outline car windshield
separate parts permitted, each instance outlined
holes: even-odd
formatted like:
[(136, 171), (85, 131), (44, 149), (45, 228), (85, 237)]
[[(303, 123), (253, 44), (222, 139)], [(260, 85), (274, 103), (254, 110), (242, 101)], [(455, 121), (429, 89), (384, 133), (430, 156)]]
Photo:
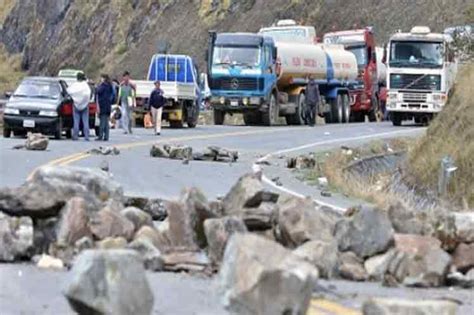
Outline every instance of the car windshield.
[(238, 65), (251, 67), (258, 66), (260, 62), (260, 47), (248, 46), (243, 47), (241, 46), (238, 47), (234, 46), (217, 46), (214, 50), (213, 61), (213, 65)]
[(347, 47), (346, 49), (354, 54), (356, 58), (357, 62), (359, 68), (364, 68), (367, 64), (368, 59), (367, 56), (367, 50), (365, 46), (354, 46), (352, 47)]
[(14, 94), (14, 96), (18, 97), (37, 98), (58, 99), (60, 96), (60, 90), (59, 83), (55, 82), (38, 81), (28, 80), (29, 81), (24, 81), (19, 85)]
[(405, 67), (428, 68), (441, 68), (443, 64), (443, 43), (441, 42), (406, 41), (395, 41), (391, 43), (390, 50), (390, 56), (389, 65), (393, 67)]

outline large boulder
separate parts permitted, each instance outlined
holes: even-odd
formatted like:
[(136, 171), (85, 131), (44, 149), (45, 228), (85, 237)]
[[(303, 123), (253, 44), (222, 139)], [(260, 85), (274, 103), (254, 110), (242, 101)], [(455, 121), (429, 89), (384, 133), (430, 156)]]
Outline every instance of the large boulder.
[(107, 207), (95, 214), (91, 217), (90, 222), (90, 227), (91, 231), (95, 238), (100, 240), (104, 239), (108, 237), (123, 237), (128, 240), (132, 240), (134, 233), (134, 226), (132, 222), (131, 222), (119, 212), (113, 210)]
[(472, 268), (474, 268), (474, 243), (468, 244), (461, 243), (457, 247), (453, 254), (452, 258), (453, 258), (452, 264), (458, 271), (465, 272)]
[(123, 237), (108, 237), (102, 240), (101, 240), (96, 243), (96, 247), (99, 249), (105, 249), (103, 250), (112, 249), (124, 249), (127, 245), (127, 240)]
[(395, 234), (395, 248), (396, 252), (389, 264), (387, 272), (395, 277), (395, 279), (407, 286), (426, 287), (434, 287), (443, 285), (451, 262), (450, 255), (441, 249), (439, 241), (431, 237), (425, 236), (402, 234)]
[(25, 148), (28, 150), (39, 151), (43, 151), (47, 149), (49, 142), (49, 140), (47, 136), (43, 135), (40, 133), (34, 133), (28, 132), (27, 137), (25, 144)]
[(134, 235), (134, 240), (144, 240), (149, 242), (158, 249), (162, 252), (168, 252), (172, 247), (171, 241), (169, 238), (169, 224), (167, 220), (165, 220), (157, 228), (153, 228), (148, 226), (144, 226)]
[(144, 266), (147, 270), (155, 271), (159, 271), (163, 270), (164, 266), (164, 262), (160, 251), (149, 241), (143, 238), (139, 238), (130, 243), (127, 248), (135, 250), (143, 260)]
[(238, 314), (306, 314), (313, 289), (318, 273), (316, 268), (296, 256), (279, 244), (249, 233), (245, 234), (236, 233), (230, 239), (227, 246), (219, 276), (220, 283), (223, 293), (224, 303), (230, 312)]
[(294, 254), (299, 257), (317, 267), (319, 272), (320, 276), (324, 278), (332, 278), (337, 271), (338, 263), (338, 253), (337, 242), (333, 241), (322, 241), (316, 240), (314, 241), (310, 241), (305, 243), (293, 251)]
[(167, 216), (167, 214), (164, 200), (160, 199), (147, 198), (143, 197), (125, 197), (124, 205), (127, 207), (135, 207), (141, 209), (152, 217), (153, 220), (158, 220), (163, 221)]
[(465, 212), (461, 213), (453, 213), (454, 218), (454, 222), (456, 233), (458, 243), (459, 242), (470, 243), (474, 243), (474, 212)]
[(135, 231), (137, 231), (143, 226), (153, 226), (152, 216), (138, 208), (134, 207), (127, 207), (121, 211), (121, 214), (134, 224)]
[(336, 230), (336, 237), (338, 240), (340, 251), (351, 251), (361, 258), (369, 257), (383, 252), (387, 250), (393, 242), (393, 229), (390, 221), (385, 213), (371, 208), (361, 208), (352, 216), (337, 223)]
[(367, 280), (368, 276), (363, 264), (363, 260), (356, 255), (355, 253), (351, 252), (345, 252), (339, 255), (339, 263), (338, 270), (341, 277), (349, 280), (358, 281), (363, 281)]
[(79, 255), (72, 269), (72, 279), (66, 288), (65, 295), (74, 311), (80, 314), (115, 314), (119, 315), (138, 314), (151, 314), (154, 300), (152, 292), (148, 283), (142, 261), (136, 252), (131, 250), (86, 250)]
[(390, 250), (385, 253), (368, 258), (364, 263), (364, 266), (370, 280), (381, 281), (383, 278), (387, 270), (389, 265), (395, 254), (395, 250)]
[(308, 241), (317, 240), (328, 242), (332, 241), (334, 232), (335, 222), (334, 218), (321, 208), (317, 208), (313, 201), (309, 198), (304, 199), (295, 197), (289, 197), (279, 203), (280, 207), (278, 217), (278, 240), (285, 246), (294, 248), (299, 246)]
[(85, 199), (81, 197), (74, 197), (69, 200), (61, 212), (60, 218), (57, 227), (56, 238), (57, 236), (57, 243), (63, 245), (74, 245), (76, 241), (84, 237), (90, 237), (92, 234), (89, 225), (89, 216), (87, 212), (87, 203)]
[(207, 239), (208, 247), (208, 255), (213, 265), (218, 266), (223, 258), (225, 248), (228, 240), (234, 233), (239, 232), (243, 233), (248, 231), (242, 219), (238, 217), (225, 217), (221, 218), (207, 219), (204, 223), (205, 234)]
[(398, 201), (389, 205), (387, 213), (390, 220), (394, 229), (396, 233), (410, 234), (431, 235), (434, 231), (434, 217), (427, 211), (416, 209), (412, 209), (407, 206), (400, 201)]
[(10, 262), (17, 259), (30, 258), (32, 254), (33, 242), (33, 223), (30, 217), (11, 217), (0, 212), (0, 261), (5, 261)]
[(169, 234), (173, 247), (182, 248), (188, 250), (196, 250), (199, 248), (205, 248), (207, 243), (204, 231), (204, 221), (209, 218), (215, 217), (215, 214), (212, 213), (206, 198), (202, 192), (195, 188), (183, 190), (180, 201), (172, 201), (167, 204), (167, 208), (169, 223)]
[(252, 208), (243, 208), (240, 215), (242, 218), (245, 224), (250, 231), (259, 231), (271, 229), (276, 223), (277, 217), (278, 217), (279, 207), (277, 204), (270, 202), (262, 202), (258, 207)]
[(263, 202), (276, 202), (278, 199), (278, 194), (265, 190), (261, 180), (261, 174), (250, 173), (241, 177), (222, 200), (225, 214), (230, 215), (239, 215), (244, 207), (252, 208), (257, 207)]
[(456, 315), (458, 306), (455, 302), (444, 300), (408, 300), (396, 298), (373, 298), (363, 303), (363, 315), (405, 315), (409, 314), (418, 315), (430, 315), (434, 314), (441, 315)]
[(116, 200), (122, 203), (123, 197), (123, 191), (120, 185), (111, 179), (108, 174), (99, 170), (76, 167), (50, 166), (45, 166), (38, 169), (30, 176), (25, 184), (17, 188), (4, 188), (0, 189), (0, 210), (10, 215), (17, 216), (29, 216), (33, 218), (44, 218), (57, 216), (67, 201), (73, 197), (83, 197), (87, 198), (88, 202), (96, 204), (99, 208), (99, 203), (108, 200)]

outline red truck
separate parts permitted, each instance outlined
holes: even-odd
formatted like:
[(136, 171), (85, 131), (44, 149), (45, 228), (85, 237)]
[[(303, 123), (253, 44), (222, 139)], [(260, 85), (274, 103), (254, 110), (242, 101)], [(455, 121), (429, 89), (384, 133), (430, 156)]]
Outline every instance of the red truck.
[(324, 44), (339, 44), (344, 46), (346, 50), (351, 51), (356, 57), (358, 65), (358, 73), (357, 82), (350, 91), (351, 105), (351, 121), (357, 122), (361, 122), (365, 121), (365, 116), (368, 116), (369, 121), (376, 121), (380, 107), (380, 103), (384, 101), (383, 97), (384, 93), (386, 76), (386, 70), (385, 65), (381, 62), (383, 55), (379, 52), (384, 50), (376, 47), (375, 36), (372, 27), (367, 27), (363, 29), (350, 30), (333, 32), (325, 34), (324, 39)]

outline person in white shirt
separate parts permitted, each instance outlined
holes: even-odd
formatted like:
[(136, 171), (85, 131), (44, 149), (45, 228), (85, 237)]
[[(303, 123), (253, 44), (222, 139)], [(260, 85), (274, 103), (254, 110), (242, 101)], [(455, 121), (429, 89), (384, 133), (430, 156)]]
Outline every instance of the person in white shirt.
[(73, 83), (68, 89), (68, 92), (72, 98), (74, 102), (73, 111), (73, 131), (72, 140), (78, 140), (80, 123), (82, 121), (85, 140), (89, 142), (89, 103), (91, 96), (91, 90), (88, 83), (86, 81), (86, 76), (82, 73), (77, 73), (77, 82)]

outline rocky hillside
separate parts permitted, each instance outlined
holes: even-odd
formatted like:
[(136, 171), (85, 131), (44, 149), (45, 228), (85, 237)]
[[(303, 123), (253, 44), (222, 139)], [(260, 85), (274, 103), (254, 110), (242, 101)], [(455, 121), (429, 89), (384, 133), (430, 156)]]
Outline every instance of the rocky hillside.
[[(54, 74), (59, 69), (66, 66), (82, 68), (91, 76), (96, 76), (103, 70), (115, 75), (128, 68), (136, 78), (143, 78), (146, 72), (149, 58), (157, 49), (158, 43), (165, 41), (169, 43), (170, 51), (194, 55), (203, 66), (208, 30), (213, 29), (220, 31), (256, 31), (262, 26), (266, 26), (280, 18), (292, 18), (302, 23), (315, 25), (319, 34), (334, 29), (346, 29), (355, 26), (373, 25), (378, 33), (379, 42), (384, 42), (392, 31), (399, 29), (407, 29), (416, 24), (426, 24), (438, 31), (449, 25), (466, 23), (468, 19), (464, 13), (471, 0), (290, 0), (188, 0), (184, 1), (170, 0), (107, 0), (97, 1), (75, 0), (39, 0), (35, 1), (3, 0), (0, 5), (0, 45), (4, 45), (9, 55), (21, 55), (21, 69), (30, 73)], [(9, 63), (9, 56), (3, 56), (0, 62)]]

